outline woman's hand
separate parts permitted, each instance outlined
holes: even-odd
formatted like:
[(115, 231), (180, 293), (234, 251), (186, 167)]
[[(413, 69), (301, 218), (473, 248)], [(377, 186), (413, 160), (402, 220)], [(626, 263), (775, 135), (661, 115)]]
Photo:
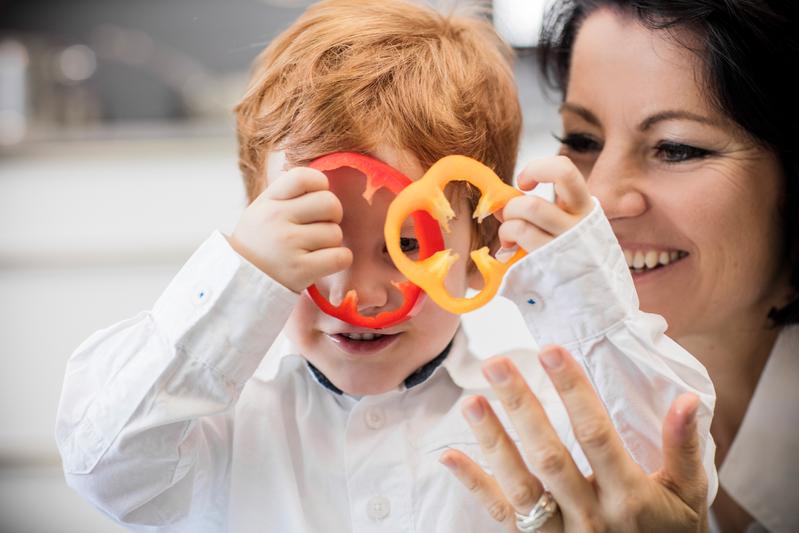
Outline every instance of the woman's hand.
[[(518, 450), (484, 397), (471, 397), (463, 405), (464, 414), (494, 475), (490, 476), (465, 454), (451, 448), (439, 458), (469, 490), (474, 493), (492, 516), (510, 531), (517, 531), (515, 512), (528, 515), (546, 487), (558, 502), (559, 510), (539, 531), (545, 533), (565, 531), (586, 532), (592, 531), (701, 532), (707, 529), (707, 480), (702, 464), (695, 419), (698, 403), (696, 395), (684, 394), (675, 400), (665, 420), (663, 435), (664, 465), (658, 472), (647, 476), (627, 453), (602, 404), (578, 363), (562, 347), (550, 346), (541, 350), (539, 358), (565, 405), (576, 437), (593, 470), (592, 476), (584, 477), (550, 423), (541, 405), (511, 361), (506, 358), (493, 358), (484, 364), (483, 371), (521, 438), (522, 450)], [(524, 463), (523, 455), (527, 458), (532, 470)]]
[(498, 236), (503, 250), (517, 245), (526, 251), (531, 252), (552, 240), (574, 226), (583, 218), (591, 212), (594, 206), (584, 178), (572, 161), (564, 156), (553, 156), (534, 160), (528, 164), (517, 178), (517, 186), (523, 191), (533, 190), (541, 183), (552, 183), (555, 195), (555, 203), (534, 195), (523, 195), (511, 199), (500, 212), (494, 213), (501, 223), (498, 232)]

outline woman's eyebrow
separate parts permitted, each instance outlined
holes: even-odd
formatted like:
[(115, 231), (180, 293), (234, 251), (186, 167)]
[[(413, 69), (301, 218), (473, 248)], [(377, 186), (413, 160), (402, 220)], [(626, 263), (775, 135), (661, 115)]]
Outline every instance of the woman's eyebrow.
[(563, 113), (564, 111), (568, 111), (578, 115), (579, 116), (589, 123), (598, 127), (601, 127), (601, 123), (595, 115), (585, 107), (575, 104), (564, 102), (559, 108), (559, 113)]
[[(676, 120), (678, 119), (689, 120), (716, 127), (722, 127), (719, 122), (708, 117), (691, 112), (682, 110), (664, 110), (651, 115), (639, 123), (638, 129), (643, 132), (647, 130), (657, 123), (666, 120)], [(565, 111), (571, 112), (579, 116), (589, 123), (601, 128), (601, 123), (597, 117), (589, 110), (582, 106), (568, 102), (564, 102), (559, 108), (559, 112), (563, 113)]]
[(638, 129), (643, 132), (650, 128), (655, 124), (660, 121), (680, 119), (689, 120), (716, 127), (722, 127), (719, 123), (711, 118), (687, 111), (681, 110), (666, 110), (654, 114), (648, 117), (641, 122)]

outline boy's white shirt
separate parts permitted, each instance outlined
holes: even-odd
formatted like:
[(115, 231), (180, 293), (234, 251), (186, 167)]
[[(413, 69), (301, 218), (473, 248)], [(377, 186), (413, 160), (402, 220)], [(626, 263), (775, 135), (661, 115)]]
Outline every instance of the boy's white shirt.
[[(460, 400), (477, 393), (487, 395), (502, 419), (504, 414), (480, 372), (481, 361), (469, 352), (464, 334), (459, 332), (445, 361), (421, 384), (359, 399), (336, 394), (316, 381), (301, 356), (279, 335), (298, 297), (235, 253), (221, 233), (215, 232), (190, 258), (151, 310), (92, 334), (68, 361), (55, 434), (68, 484), (117, 521), (142, 531), (393, 532), (502, 531), (476, 499), (437, 460), (446, 447), (460, 448), (486, 467), (476, 442), (460, 412)], [(718, 483), (714, 462), (715, 445), (708, 433), (716, 395), (704, 366), (664, 334), (667, 325), (661, 316), (641, 312), (627, 263), (596, 198), (594, 210), (573, 228), (511, 267), (499, 292), (516, 303), (538, 345), (558, 342), (582, 362), (632, 457), (649, 473), (662, 463), (661, 428), (668, 407), (680, 392), (693, 392), (700, 397), (698, 423), (704, 466), (709, 479), (709, 502), (715, 497)], [(591, 471), (571, 431), (564, 407), (530, 349), (508, 354), (521, 369), (583, 472)], [(506, 423), (512, 438), (519, 442), (514, 429)]]

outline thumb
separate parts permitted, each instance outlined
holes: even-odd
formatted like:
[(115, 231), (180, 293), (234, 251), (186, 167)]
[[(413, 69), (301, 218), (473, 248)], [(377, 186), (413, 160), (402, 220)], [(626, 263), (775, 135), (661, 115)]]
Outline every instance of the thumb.
[(664, 467), (660, 478), (667, 482), (669, 488), (694, 509), (699, 510), (705, 503), (707, 496), (707, 479), (702, 462), (696, 416), (700, 399), (694, 394), (686, 393), (681, 395), (673, 402), (664, 422), (663, 433)]

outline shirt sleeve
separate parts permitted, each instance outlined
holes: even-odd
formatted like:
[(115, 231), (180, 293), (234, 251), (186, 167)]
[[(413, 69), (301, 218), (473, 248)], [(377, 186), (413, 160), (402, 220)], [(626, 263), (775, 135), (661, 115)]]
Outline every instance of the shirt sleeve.
[(231, 409), (289, 316), (299, 295), (274, 281), (235, 252), (221, 233), (215, 231), (186, 263), (151, 309), (95, 333), (82, 343), (69, 358), (56, 421), (56, 438), (68, 484), (106, 513), (120, 522), (153, 525), (171, 523), (182, 517), (227, 475), (232, 427)]
[[(558, 344), (566, 348), (581, 362), (631, 456), (649, 474), (663, 466), (662, 425), (671, 404), (678, 395), (687, 392), (695, 393), (700, 399), (697, 420), (704, 467), (708, 478), (710, 503), (715, 497), (718, 481), (714, 460), (715, 445), (710, 434), (710, 427), (715, 401), (714, 387), (704, 366), (677, 343), (665, 335), (667, 324), (662, 316), (641, 311), (633, 280), (621, 248), (598, 201), (594, 198), (594, 207), (590, 214), (565, 233), (529, 254), (510, 268), (500, 289), (500, 294), (516, 303), (530, 332), (540, 345)], [(564, 437), (583, 471), (588, 472), (591, 468), (571, 433)]]

